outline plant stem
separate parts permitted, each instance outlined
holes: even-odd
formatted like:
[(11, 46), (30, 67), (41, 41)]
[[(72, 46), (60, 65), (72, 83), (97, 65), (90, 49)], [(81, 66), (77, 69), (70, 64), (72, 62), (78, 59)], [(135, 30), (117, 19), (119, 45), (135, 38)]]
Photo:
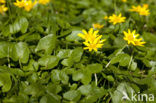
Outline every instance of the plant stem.
[(117, 13), (116, 4), (116, 0), (114, 0), (114, 4), (115, 14)]
[(11, 10), (10, 6), (11, 0), (9, 0), (8, 2), (7, 0), (7, 5), (9, 9), (8, 8), (9, 16), (9, 21), (10, 19), (12, 24), (13, 22), (12, 17)]
[[(127, 44), (123, 46), (115, 55), (115, 57), (119, 55), (127, 45)], [(109, 66), (112, 60), (112, 58), (107, 64), (105, 67), (106, 68)]]
[(133, 55), (131, 55), (130, 61), (128, 67), (129, 70), (131, 63), (133, 59)]
[(19, 60), (19, 64), (21, 69), (22, 69), (22, 65), (20, 59)]
[(133, 59), (133, 53), (134, 55), (133, 46), (131, 49), (131, 56), (130, 61), (128, 67), (129, 70), (131, 63)]
[(10, 59), (9, 56), (10, 58), (9, 53), (10, 50), (8, 46), (8, 54), (7, 58), (8, 62), (8, 67), (10, 68), (11, 67), (10, 64)]
[(97, 87), (97, 81), (98, 81), (96, 73), (94, 74), (95, 78), (95, 83)]

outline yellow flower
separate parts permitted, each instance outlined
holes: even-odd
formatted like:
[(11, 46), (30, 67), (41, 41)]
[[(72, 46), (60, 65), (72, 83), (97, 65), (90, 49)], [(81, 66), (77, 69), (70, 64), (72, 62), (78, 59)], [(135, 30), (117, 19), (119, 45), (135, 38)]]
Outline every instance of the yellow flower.
[(150, 13), (149, 14), (149, 10), (148, 8), (147, 10), (148, 6), (147, 4), (144, 4), (142, 8), (141, 7), (139, 11), (138, 11), (140, 15), (148, 16)]
[(149, 9), (148, 8), (148, 4), (143, 4), (143, 8)]
[(144, 4), (143, 6), (138, 5), (140, 6), (132, 6), (132, 10), (131, 8), (130, 11), (139, 13), (139, 15), (142, 15), (147, 16), (151, 13), (149, 13), (148, 4)]
[(6, 5), (1, 5), (0, 8), (0, 13), (3, 14), (5, 13), (3, 12), (5, 12), (9, 9), (6, 7), (4, 6)]
[(105, 16), (104, 19), (107, 20), (108, 18), (108, 16)]
[(145, 46), (143, 44), (147, 43), (146, 42), (142, 42), (142, 38), (138, 39), (135, 40), (135, 45), (138, 46)]
[(38, 3), (41, 4), (45, 5), (46, 4), (50, 2), (50, 0), (39, 0)]
[(87, 42), (90, 41), (94, 40), (98, 35), (97, 35), (99, 31), (98, 30), (94, 31), (93, 32), (93, 28), (90, 28), (89, 32), (85, 31), (87, 30), (82, 30), (83, 34), (81, 33), (78, 34), (79, 38), (80, 36), (81, 38), (86, 40)]
[(25, 7), (26, 3), (26, 0), (20, 0), (22, 1), (16, 0), (16, 2), (14, 2), (14, 5), (20, 8), (21, 8)]
[(139, 12), (139, 11), (141, 7), (142, 6), (132, 6), (132, 9), (129, 9), (130, 11), (135, 12)]
[(4, 0), (0, 0), (0, 3), (6, 3), (6, 1)]
[(126, 31), (122, 32), (124, 33), (124, 38), (123, 39), (129, 42), (128, 43), (128, 44), (132, 44), (136, 46), (144, 46), (142, 45), (146, 43), (145, 42), (141, 42), (142, 38), (137, 39), (137, 37), (140, 35), (135, 33), (137, 32), (135, 31), (134, 29), (132, 33), (129, 28), (127, 33)]
[(114, 14), (111, 16), (109, 16), (109, 22), (113, 23), (114, 26), (115, 24), (125, 22), (126, 17), (122, 17), (122, 14), (120, 12), (119, 16), (118, 16)]
[(35, 0), (33, 3), (32, 0), (27, 0), (25, 4), (24, 8), (26, 11), (30, 11), (37, 3), (37, 1)]
[(126, 0), (122, 0), (123, 3), (124, 1), (124, 3), (128, 1)]
[(33, 3), (32, 0), (20, 0), (22, 1), (16, 0), (17, 1), (13, 4), (16, 6), (20, 8), (23, 8), (27, 11), (29, 11), (36, 5), (37, 1), (35, 0), (34, 1)]
[(97, 24), (93, 24), (93, 27), (97, 29), (100, 29), (104, 27), (104, 25), (100, 25), (99, 23), (95, 23)]
[(98, 48), (102, 48), (103, 44), (103, 42), (106, 40), (100, 40), (102, 36), (103, 35), (100, 35), (92, 41), (90, 41), (86, 42), (86, 41), (82, 43), (86, 46), (88, 47), (84, 47), (84, 49), (88, 49), (90, 51), (95, 50), (93, 51), (97, 52)]
[(94, 31), (93, 28), (90, 28), (89, 32), (85, 31), (87, 30), (83, 30), (81, 31), (85, 34), (80, 33), (77, 35), (86, 41), (82, 43), (86, 46), (88, 47), (84, 47), (84, 49), (88, 49), (90, 51), (95, 50), (93, 51), (97, 51), (98, 48), (102, 48), (103, 44), (102, 43), (106, 40), (101, 40), (102, 36), (103, 35), (98, 35), (99, 30), (98, 32), (98, 30)]

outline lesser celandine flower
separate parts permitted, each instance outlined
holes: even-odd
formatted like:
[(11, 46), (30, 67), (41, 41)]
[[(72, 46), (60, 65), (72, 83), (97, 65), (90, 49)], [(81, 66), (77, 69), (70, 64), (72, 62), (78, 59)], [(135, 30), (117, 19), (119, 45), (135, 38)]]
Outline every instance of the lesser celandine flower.
[(127, 33), (126, 31), (122, 32), (124, 33), (124, 38), (122, 38), (128, 42), (128, 44), (133, 44), (135, 46), (144, 46), (142, 45), (146, 43), (144, 42), (142, 42), (142, 38), (138, 38), (140, 39), (136, 38), (140, 35), (135, 33), (137, 32), (134, 30), (131, 32), (129, 28)]
[(98, 48), (102, 48), (103, 44), (103, 42), (106, 40), (101, 40), (102, 36), (103, 35), (98, 35), (99, 30), (98, 32), (98, 30), (94, 31), (93, 28), (90, 28), (89, 32), (85, 31), (87, 30), (82, 30), (83, 34), (81, 33), (80, 33), (77, 35), (86, 41), (82, 43), (87, 47), (84, 47), (84, 49), (88, 49), (90, 51), (94, 50), (95, 51), (99, 50), (98, 49)]
[(87, 47), (84, 47), (84, 49), (88, 49), (90, 51), (95, 50), (93, 51), (97, 52), (98, 48), (102, 48), (103, 44), (103, 42), (106, 40), (100, 40), (102, 37), (102, 35), (99, 35), (99, 36), (91, 41), (86, 42), (86, 41), (82, 43)]
[(33, 3), (32, 0), (28, 0), (25, 5), (24, 8), (26, 11), (30, 11), (37, 3), (37, 1), (35, 0)]
[(108, 18), (108, 16), (105, 16), (104, 19), (107, 20)]
[(87, 32), (86, 30), (82, 30), (83, 33), (80, 33), (77, 35), (83, 39), (88, 42), (89, 40), (92, 41), (89, 39), (94, 39), (99, 35), (97, 35), (99, 31), (98, 30), (94, 31), (93, 28), (89, 28), (91, 29)]
[(132, 10), (131, 8), (130, 11), (139, 13), (139, 15), (142, 15), (147, 16), (151, 13), (149, 13), (148, 4), (144, 4), (143, 6), (138, 5), (140, 6), (132, 6)]
[(144, 4), (140, 10), (139, 13), (141, 15), (147, 16), (151, 13), (149, 13), (148, 4)]
[(9, 9), (6, 7), (4, 6), (6, 5), (1, 5), (0, 8), (0, 13), (3, 14), (5, 13), (3, 12), (5, 12)]
[(20, 8), (24, 8), (26, 11), (30, 11), (37, 3), (37, 1), (35, 0), (34, 1), (33, 3), (32, 0), (15, 0), (17, 1), (13, 4), (16, 6)]
[(126, 0), (122, 0), (123, 3), (124, 1), (124, 3), (128, 1)]
[(98, 29), (100, 29), (104, 27), (105, 26), (98, 23), (95, 24), (93, 24), (93, 28)]
[(16, 2), (14, 2), (14, 5), (20, 8), (23, 8), (25, 6), (26, 2), (26, 0), (16, 0)]
[(51, 1), (49, 0), (38, 0), (38, 3), (41, 4), (45, 5)]
[(136, 46), (145, 46), (143, 45), (147, 42), (142, 42), (142, 38), (140, 38), (134, 41)]
[(109, 22), (114, 24), (113, 25), (115, 25), (115, 24), (125, 22), (126, 17), (122, 17), (122, 16), (121, 12), (118, 16), (114, 14), (111, 16), (109, 16)]
[(0, 3), (4, 4), (6, 1), (4, 0), (0, 0)]

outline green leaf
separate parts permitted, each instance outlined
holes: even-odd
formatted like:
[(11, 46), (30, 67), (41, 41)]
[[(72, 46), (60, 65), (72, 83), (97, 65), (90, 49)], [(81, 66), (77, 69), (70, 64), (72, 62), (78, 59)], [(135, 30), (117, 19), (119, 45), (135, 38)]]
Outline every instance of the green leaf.
[(32, 59), (28, 62), (30, 63), (26, 66), (23, 66), (22, 70), (23, 69), (25, 71), (37, 71), (39, 67), (38, 62), (37, 62)]
[(66, 38), (67, 41), (77, 41), (82, 39), (78, 36), (79, 35), (77, 34), (82, 32), (78, 30), (74, 30), (76, 31), (72, 31), (72, 33), (68, 36)]
[(10, 43), (6, 42), (0, 42), (0, 58), (8, 57), (9, 55), (9, 53), (10, 49), (9, 51), (10, 47)]
[(75, 48), (72, 53), (70, 59), (71, 57), (74, 62), (79, 62), (83, 53), (83, 49), (80, 47), (76, 48)]
[(4, 26), (2, 30), (2, 35), (6, 37), (11, 35), (10, 30), (10, 26), (8, 25), (6, 26)]
[(94, 73), (98, 73), (102, 71), (103, 67), (101, 64), (96, 64), (98, 63), (94, 64), (90, 64), (86, 66), (88, 67), (86, 67), (89, 72)]
[(156, 66), (154, 67), (152, 67), (150, 71), (149, 69), (148, 75), (152, 75), (156, 73)]
[(17, 18), (16, 21), (12, 24), (9, 25), (11, 35), (12, 34), (14, 34), (20, 31), (21, 28), (18, 20)]
[(57, 93), (61, 92), (62, 88), (61, 85), (60, 85), (49, 83), (46, 88), (46, 89), (48, 93), (59, 94)]
[(112, 75), (109, 75), (106, 77), (108, 81), (114, 82), (114, 79)]
[(82, 80), (81, 81), (82, 83), (86, 85), (89, 84), (90, 80), (91, 82), (91, 78), (92, 74), (86, 69), (83, 69), (76, 71), (73, 73), (73, 77), (72, 77), (74, 81)]
[[(65, 59), (61, 62), (64, 66), (68, 66), (71, 67), (74, 63), (75, 62), (79, 62), (81, 59), (81, 57), (83, 53), (83, 49), (80, 47), (76, 48), (75, 49), (71, 51), (68, 51), (64, 52), (66, 51), (62, 52), (64, 51), (59, 52), (59, 55), (57, 55), (61, 58), (65, 57), (64, 56), (68, 57), (69, 55), (69, 58)], [(65, 54), (62, 54), (63, 53)], [(63, 57), (60, 57), (61, 56)]]
[(14, 23), (9, 25), (10, 29), (10, 33), (13, 34), (14, 34), (20, 31), (23, 33), (26, 33), (27, 31), (27, 29), (29, 24), (28, 20), (24, 17), (20, 17), (16, 19)]
[(74, 61), (73, 62), (72, 58), (67, 58), (69, 59), (64, 59), (61, 63), (62, 65), (70, 67), (73, 65)]
[(90, 94), (88, 93), (90, 93), (92, 89), (91, 85), (83, 85), (78, 88), (78, 89), (81, 93), (82, 94), (86, 96)]
[(73, 50), (65, 49), (59, 50), (59, 53), (57, 55), (57, 57), (61, 58), (59, 59), (63, 59), (69, 57), (70, 57), (71, 53), (72, 55)]
[[(128, 95), (127, 96), (130, 100), (132, 96), (131, 96), (133, 91), (133, 93), (135, 93), (134, 89), (132, 87), (131, 88), (129, 84), (125, 83), (120, 83), (117, 88), (114, 92), (115, 93), (111, 94), (112, 99), (113, 103), (123, 103), (121, 102), (125, 100), (122, 100), (122, 98), (124, 95)], [(127, 99), (126, 102), (128, 102), (129, 103)]]
[(122, 66), (128, 66), (130, 61), (130, 56), (127, 54), (120, 54), (118, 55), (111, 60), (111, 64), (114, 64), (119, 62), (119, 65)]
[(0, 72), (0, 88), (2, 85), (2, 92), (8, 92), (11, 88), (12, 82), (11, 81), (10, 74), (8, 73), (3, 72), (5, 73), (1, 72)]
[(147, 43), (152, 43), (156, 44), (156, 38), (155, 34), (150, 33), (148, 32), (144, 32), (143, 35), (143, 37)]
[(59, 59), (59, 58), (55, 56), (52, 56), (48, 55), (50, 56), (45, 56), (39, 59), (38, 64), (45, 67), (41, 68), (43, 70), (51, 69), (58, 65)]
[(81, 95), (82, 94), (78, 91), (76, 90), (73, 90), (69, 91), (63, 94), (63, 98), (64, 98), (71, 101), (78, 101), (80, 99)]
[(81, 80), (84, 76), (84, 74), (82, 70), (79, 70), (74, 72), (72, 77), (74, 81), (76, 81)]
[(44, 94), (44, 91), (42, 90), (44, 90), (42, 85), (38, 83), (34, 83), (34, 84), (29, 85), (25, 88), (24, 89), (24, 93), (29, 94), (27, 95), (32, 95), (34, 97), (38, 97)]
[(106, 94), (106, 91), (104, 91), (104, 88), (100, 88), (95, 86), (91, 86), (91, 88), (89, 89), (91, 89), (88, 95), (86, 96), (82, 99), (81, 98), (81, 102), (79, 103), (94, 103), (100, 98), (105, 95), (103, 94)]
[(51, 80), (55, 83), (56, 82), (60, 82), (61, 78), (60, 80), (60, 71), (58, 70), (52, 70), (51, 75)]
[(130, 67), (130, 70), (135, 71), (137, 67), (137, 63), (133, 61), (132, 62), (132, 63)]
[(39, 103), (61, 103), (61, 97), (57, 95), (50, 93), (51, 94), (47, 94), (42, 97)]
[(36, 34), (32, 34), (30, 35), (25, 37), (25, 41), (32, 42), (30, 41), (40, 40), (41, 37), (40, 36), (38, 33), (34, 33)]
[(15, 43), (17, 44), (13, 45), (12, 52), (11, 56), (14, 61), (18, 61), (18, 60), (22, 63), (27, 63), (29, 59), (29, 54), (30, 52), (28, 47), (26, 43), (24, 42), (18, 42), (20, 43)]
[(42, 38), (41, 38), (35, 50), (37, 52), (41, 50), (44, 50), (45, 52), (45, 54), (51, 54), (54, 48), (55, 48), (56, 42), (56, 36), (54, 34), (50, 34), (46, 36)]
[(69, 77), (68, 76), (64, 71), (57, 70), (53, 70), (51, 74), (51, 80), (54, 82), (60, 82), (60, 81), (64, 84), (68, 84)]
[(21, 17), (19, 20), (20, 28), (21, 26), (21, 31), (22, 33), (26, 33), (27, 31), (28, 26), (29, 24), (28, 20), (24, 17)]
[(13, 95), (13, 96), (9, 98), (5, 98), (3, 101), (3, 103), (28, 103), (29, 99), (29, 98), (26, 94), (22, 93), (19, 93), (17, 97), (17, 95)]

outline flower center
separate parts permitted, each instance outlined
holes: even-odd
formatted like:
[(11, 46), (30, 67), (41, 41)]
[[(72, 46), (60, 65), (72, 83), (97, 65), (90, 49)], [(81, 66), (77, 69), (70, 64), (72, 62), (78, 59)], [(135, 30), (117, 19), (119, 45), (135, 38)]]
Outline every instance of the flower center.
[(129, 35), (128, 38), (131, 42), (132, 41), (135, 39), (135, 36), (133, 35)]

